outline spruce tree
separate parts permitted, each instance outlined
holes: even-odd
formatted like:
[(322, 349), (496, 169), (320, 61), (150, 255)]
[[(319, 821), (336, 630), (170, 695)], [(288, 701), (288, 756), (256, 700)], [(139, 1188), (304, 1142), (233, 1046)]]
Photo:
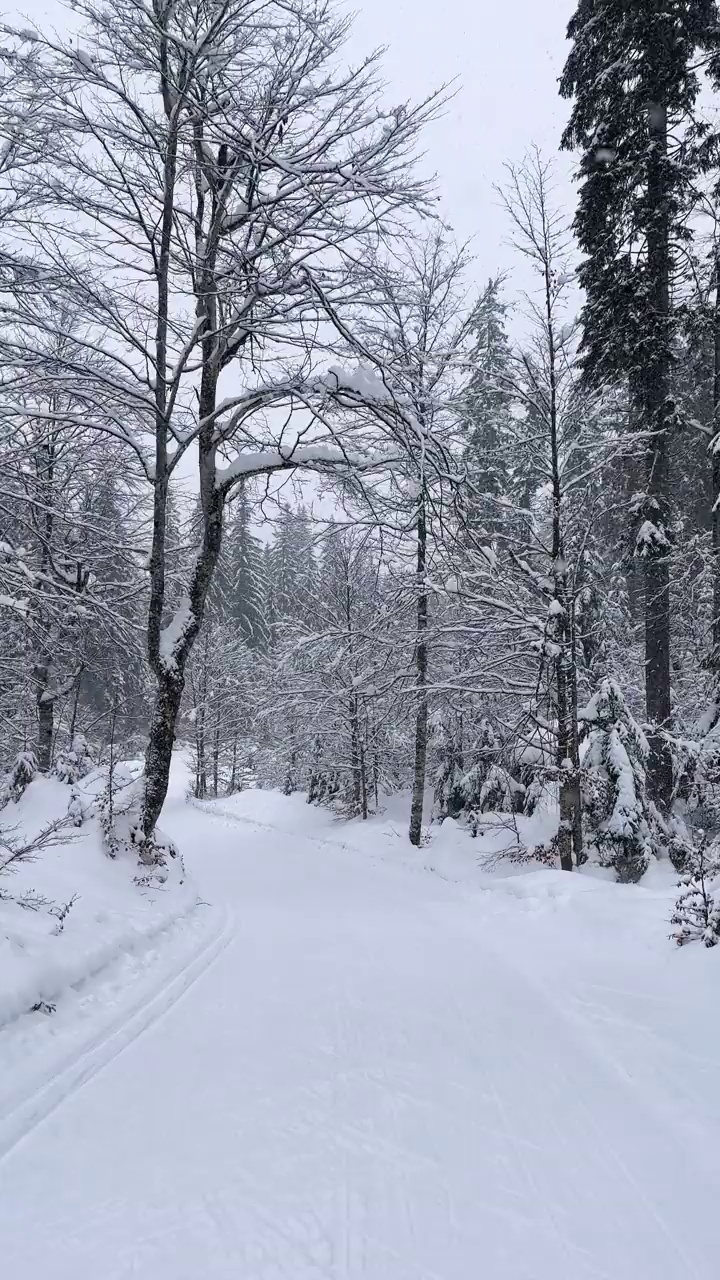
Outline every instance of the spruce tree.
[(578, 715), (588, 729), (588, 742), (583, 764), (583, 797), (590, 855), (602, 865), (614, 869), (620, 882), (638, 882), (647, 869), (654, 851), (653, 838), (655, 816), (646, 799), (646, 765), (649, 753), (647, 740), (632, 715), (617, 682), (604, 677), (590, 702)]
[(229, 619), (236, 625), (241, 637), (250, 649), (265, 651), (269, 643), (269, 630), (263, 581), (263, 550), (259, 540), (252, 533), (248, 498), (244, 486), (232, 506), (232, 516), (226, 533), (224, 553), (224, 570), (226, 602)]
[(636, 551), (644, 570), (646, 705), (648, 718), (654, 726), (648, 770), (651, 793), (658, 802), (668, 804), (672, 788), (672, 764), (660, 731), (671, 719), (670, 664), (669, 476), (670, 434), (677, 418), (673, 392), (672, 350), (679, 319), (673, 296), (680, 246), (688, 237), (687, 216), (691, 200), (695, 149), (687, 145), (701, 83), (697, 62), (717, 55), (719, 26), (716, 0), (580, 0), (567, 32), (573, 45), (559, 86), (562, 96), (575, 99), (562, 146), (581, 150), (581, 192), (575, 227), (585, 258), (579, 277), (585, 291), (584, 326), (585, 373), (594, 382), (628, 380), (637, 428), (644, 434), (645, 486), (633, 508), (637, 518)]
[(679, 946), (700, 939), (707, 948), (713, 947), (720, 942), (720, 900), (718, 893), (720, 870), (720, 854), (716, 845), (701, 831), (698, 844), (692, 848), (685, 871), (679, 883), (679, 891), (671, 921), (674, 927), (672, 935)]
[[(474, 495), (470, 507), (475, 505), (479, 493), (492, 501), (482, 501), (482, 523), (490, 532), (502, 525), (500, 500), (508, 497), (512, 484), (512, 426), (513, 398), (511, 390), (511, 351), (506, 329), (507, 307), (502, 298), (502, 278), (498, 276), (490, 279), (475, 307), (471, 323), (471, 331), (475, 344), (472, 356), (473, 371), (464, 398), (464, 415), (467, 438), (464, 459)], [(470, 516), (474, 523), (475, 513), (471, 509)]]

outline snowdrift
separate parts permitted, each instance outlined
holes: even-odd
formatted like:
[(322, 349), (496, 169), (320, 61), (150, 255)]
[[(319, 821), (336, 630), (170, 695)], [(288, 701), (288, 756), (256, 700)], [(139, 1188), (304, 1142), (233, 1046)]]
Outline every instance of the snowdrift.
[[(141, 952), (156, 936), (195, 908), (198, 896), (186, 879), (181, 860), (170, 860), (165, 884), (138, 885), (134, 880), (138, 873), (137, 859), (127, 856), (110, 859), (105, 850), (97, 817), (92, 815), (93, 804), (103, 785), (97, 771), (72, 788), (54, 778), (35, 777), (17, 803), (11, 801), (0, 814), (0, 828), (23, 837), (34, 837), (43, 827), (65, 815), (74, 793), (79, 793), (82, 806), (89, 815), (79, 828), (70, 827), (31, 861), (19, 864), (16, 870), (0, 877), (0, 1027), (28, 1011), (50, 1011), (61, 995), (125, 954)], [(57, 915), (70, 903), (63, 921)]]

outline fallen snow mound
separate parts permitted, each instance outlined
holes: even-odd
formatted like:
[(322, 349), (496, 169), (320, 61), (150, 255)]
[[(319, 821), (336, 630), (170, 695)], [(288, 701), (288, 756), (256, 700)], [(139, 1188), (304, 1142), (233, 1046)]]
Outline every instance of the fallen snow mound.
[[(35, 777), (17, 803), (11, 802), (0, 812), (0, 831), (11, 831), (15, 839), (32, 838), (50, 823), (63, 817), (77, 793), (87, 817), (79, 828), (71, 826), (38, 853), (37, 857), (0, 876), (0, 1027), (36, 1007), (48, 1013), (65, 990), (95, 974), (125, 953), (138, 951), (173, 922), (195, 909), (197, 895), (186, 879), (180, 858), (170, 862), (164, 884), (137, 884), (138, 861), (131, 857), (110, 858), (105, 850), (93, 803), (103, 784), (97, 770), (74, 788), (53, 778)], [(63, 919), (62, 910), (71, 903)]]

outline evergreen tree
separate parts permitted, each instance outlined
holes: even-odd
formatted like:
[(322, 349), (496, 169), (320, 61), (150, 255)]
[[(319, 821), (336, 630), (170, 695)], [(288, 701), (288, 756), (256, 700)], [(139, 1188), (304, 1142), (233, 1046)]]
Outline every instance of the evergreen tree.
[(660, 729), (669, 725), (671, 714), (670, 665), (669, 471), (670, 435), (676, 421), (672, 371), (672, 349), (679, 318), (672, 296), (680, 246), (688, 238), (687, 215), (692, 198), (693, 150), (687, 143), (700, 88), (697, 55), (717, 53), (720, 30), (716, 0), (580, 0), (567, 30), (572, 46), (561, 81), (561, 94), (575, 100), (562, 145), (580, 149), (582, 186), (575, 227), (585, 258), (579, 278), (585, 291), (584, 326), (585, 373), (593, 381), (628, 379), (637, 425), (644, 435), (645, 483), (633, 509), (637, 520), (636, 551), (644, 566), (647, 717), (655, 728), (650, 744), (649, 781), (653, 797), (667, 806), (672, 792), (672, 762)]
[(222, 566), (228, 617), (237, 627), (248, 648), (266, 651), (269, 641), (269, 631), (263, 582), (263, 549), (260, 542), (251, 531), (250, 508), (245, 486), (241, 487), (238, 497), (232, 504), (232, 515), (226, 532)]
[(586, 823), (589, 828), (588, 846), (601, 865), (614, 868), (620, 882), (637, 882), (646, 871), (653, 852), (652, 832), (653, 815), (647, 803), (645, 767), (649, 752), (647, 740), (634, 719), (616, 682), (605, 677), (588, 705), (578, 716), (589, 729), (588, 746), (584, 761), (583, 783)]
[(284, 620), (304, 621), (313, 619), (317, 601), (317, 570), (310, 519), (305, 509), (284, 508), (281, 513), (275, 538), (269, 554), (272, 638), (274, 643), (280, 638)]
[[(499, 500), (508, 496), (512, 485), (512, 434), (511, 351), (506, 329), (507, 306), (501, 297), (502, 278), (497, 276), (490, 279), (474, 309), (470, 329), (476, 344), (472, 356), (473, 371), (464, 398), (464, 414), (468, 436), (464, 459), (473, 490), (492, 500), (489, 510), (487, 500), (482, 503), (482, 524), (491, 532), (500, 522)], [(471, 501), (471, 507), (479, 502), (479, 497)]]
[(720, 853), (717, 847), (712, 847), (704, 833), (700, 833), (699, 844), (692, 850), (687, 868), (680, 881), (680, 890), (672, 917), (673, 937), (679, 946), (695, 940), (702, 940), (706, 947), (713, 947), (720, 942), (720, 897), (718, 891), (720, 872)]

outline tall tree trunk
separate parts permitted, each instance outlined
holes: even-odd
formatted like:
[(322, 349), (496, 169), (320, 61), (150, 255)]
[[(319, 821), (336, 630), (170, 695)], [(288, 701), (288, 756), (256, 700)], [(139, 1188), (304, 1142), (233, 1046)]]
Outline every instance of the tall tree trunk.
[(570, 757), (573, 765), (572, 791), (568, 799), (568, 806), (571, 810), (573, 853), (576, 866), (583, 865), (587, 860), (584, 844), (580, 762), (580, 749), (578, 723), (578, 639), (575, 603), (569, 604), (570, 614), (570, 669), (569, 676), (571, 743)]
[(233, 736), (232, 747), (232, 754), (231, 773), (227, 793), (229, 795), (234, 794), (237, 786), (237, 761), (238, 735), (236, 731)]
[(670, 572), (668, 550), (669, 467), (670, 383), (669, 321), (670, 317), (670, 264), (669, 215), (666, 171), (668, 143), (667, 111), (659, 101), (648, 105), (650, 141), (648, 203), (652, 213), (647, 242), (647, 258), (649, 282), (650, 326), (653, 338), (643, 380), (644, 398), (643, 427), (647, 433), (645, 518), (649, 536), (642, 540), (644, 568), (646, 714), (651, 725), (648, 782), (651, 798), (663, 809), (669, 805), (672, 792), (672, 763), (669, 748), (661, 734), (671, 724), (670, 618)]
[(549, 383), (549, 414), (552, 496), (552, 544), (554, 599), (558, 612), (553, 618), (552, 629), (559, 642), (559, 651), (554, 664), (557, 723), (557, 764), (559, 768), (559, 810), (558, 849), (561, 868), (566, 871), (572, 871), (582, 846), (582, 829), (577, 722), (575, 649), (573, 637), (572, 598), (565, 559), (562, 501), (563, 497), (560, 458), (557, 375), (557, 355), (553, 308), (553, 279), (551, 253), (546, 249), (544, 261), (545, 313), (547, 332)]
[(216, 799), (218, 796), (219, 772), (220, 738), (220, 728), (219, 721), (216, 721), (214, 736), (213, 751), (213, 794)]
[(428, 714), (427, 682), (428, 660), (427, 630), (428, 626), (428, 596), (426, 584), (427, 556), (427, 535), (425, 494), (422, 490), (420, 498), (417, 525), (417, 608), (416, 616), (417, 632), (415, 654), (416, 677), (415, 690), (417, 705), (415, 727), (415, 744), (414, 771), (409, 833), (409, 839), (413, 845), (419, 846), (421, 841), (427, 756)]
[(152, 835), (167, 795), (170, 768), (175, 735), (175, 726), (181, 703), (184, 685), (184, 674), (167, 670), (156, 674), (157, 688), (145, 760), (145, 785), (142, 823), (144, 834), (148, 837)]
[(352, 796), (352, 807), (353, 815), (359, 814), (361, 810), (361, 760), (359, 723), (357, 697), (351, 694), (349, 705), (349, 719), (351, 754)]
[(75, 738), (80, 697), (84, 668), (82, 665), (79, 670), (74, 690), (73, 703), (69, 727), (69, 737), (71, 749)]
[(221, 549), (225, 495), (217, 483), (217, 446), (213, 419), (219, 374), (217, 341), (218, 313), (215, 273), (217, 246), (204, 243), (202, 224), (204, 195), (199, 195), (196, 216), (196, 251), (199, 265), (195, 296), (203, 326), (201, 370), (197, 410), (199, 419), (198, 446), (199, 487), (203, 523), (201, 544), (187, 594), (188, 617), (181, 636), (170, 655), (162, 650), (162, 624), (165, 600), (167, 494), (171, 468), (168, 458), (169, 409), (167, 396), (170, 252), (175, 215), (175, 191), (177, 164), (177, 118), (174, 111), (175, 94), (170, 69), (167, 40), (163, 39), (161, 50), (162, 91), (166, 116), (172, 121), (166, 152), (163, 180), (164, 198), (157, 275), (155, 434), (156, 451), (152, 549), (150, 559), (150, 597), (147, 635), (149, 664), (156, 678), (157, 688), (145, 761), (145, 788), (141, 820), (144, 836), (151, 838), (167, 793), (177, 719), (180, 707), (188, 658), (202, 625), (206, 601)]
[(713, 365), (713, 438), (711, 443), (712, 463), (712, 546), (713, 568), (713, 658), (716, 669), (720, 668), (720, 245), (717, 245), (715, 256), (715, 281)]
[(36, 698), (38, 727), (38, 766), (41, 772), (46, 773), (51, 769), (54, 728), (54, 699), (48, 689), (47, 684), (47, 672), (45, 672), (45, 680), (38, 686)]
[(367, 780), (366, 757), (364, 743), (361, 736), (359, 747), (359, 758), (361, 793), (361, 815), (363, 820), (367, 820), (368, 816), (368, 795)]

